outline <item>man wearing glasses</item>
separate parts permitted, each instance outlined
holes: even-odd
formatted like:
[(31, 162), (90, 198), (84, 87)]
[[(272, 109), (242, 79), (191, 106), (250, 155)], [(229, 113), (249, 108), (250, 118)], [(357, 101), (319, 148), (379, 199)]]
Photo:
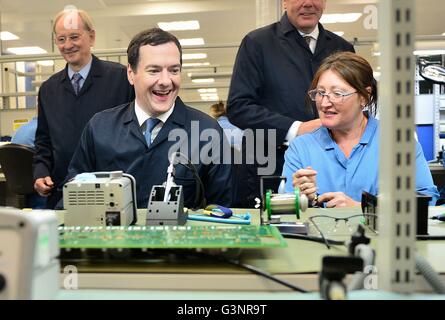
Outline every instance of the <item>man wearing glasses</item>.
[(47, 197), (47, 208), (54, 208), (62, 195), (61, 190), (62, 184), (67, 172), (68, 166), (85, 125), (94, 114), (105, 109), (128, 102), (134, 99), (134, 91), (127, 79), (125, 66), (112, 62), (100, 60), (91, 53), (91, 48), (94, 44), (96, 35), (92, 21), (85, 11), (74, 9), (61, 11), (55, 18), (53, 28), (55, 42), (61, 54), (67, 63), (65, 69), (52, 76), (42, 84), (38, 96), (38, 123), (35, 140), (36, 154), (34, 162), (34, 188), (41, 195)]

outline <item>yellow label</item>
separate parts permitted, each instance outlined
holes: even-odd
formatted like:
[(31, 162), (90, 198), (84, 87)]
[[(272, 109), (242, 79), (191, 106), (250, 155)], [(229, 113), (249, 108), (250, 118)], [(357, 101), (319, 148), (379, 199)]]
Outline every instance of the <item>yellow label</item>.
[(29, 121), (29, 119), (15, 119), (13, 122), (13, 130), (15, 131), (21, 126), (24, 124), (28, 123)]

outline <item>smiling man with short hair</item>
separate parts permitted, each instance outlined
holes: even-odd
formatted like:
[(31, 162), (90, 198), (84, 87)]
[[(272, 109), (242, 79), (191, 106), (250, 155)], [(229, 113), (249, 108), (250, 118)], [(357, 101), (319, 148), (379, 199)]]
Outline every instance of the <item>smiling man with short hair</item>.
[(38, 122), (35, 139), (36, 155), (34, 161), (34, 188), (41, 195), (47, 197), (47, 208), (54, 208), (62, 196), (61, 188), (66, 175), (68, 166), (85, 125), (94, 114), (105, 109), (130, 101), (134, 98), (134, 91), (127, 79), (125, 66), (114, 62), (103, 61), (92, 55), (91, 50), (96, 38), (96, 34), (91, 19), (85, 11), (74, 9), (68, 9), (59, 13), (55, 18), (53, 28), (55, 42), (61, 54), (67, 63), (65, 68), (50, 77), (40, 88), (38, 96)]
[[(69, 168), (68, 179), (80, 173), (87, 172), (121, 170), (134, 176), (136, 180), (138, 208), (147, 207), (148, 198), (153, 185), (162, 185), (166, 180), (171, 152), (179, 151), (174, 146), (181, 146), (180, 150), (189, 160), (198, 159), (194, 163), (196, 171), (204, 185), (204, 196), (208, 202), (230, 207), (232, 200), (232, 169), (230, 164), (223, 164), (223, 149), (230, 147), (222, 129), (213, 118), (184, 104), (178, 96), (181, 83), (182, 48), (176, 36), (157, 28), (142, 31), (132, 39), (127, 50), (128, 60), (127, 76), (130, 82), (135, 88), (136, 97), (135, 101), (96, 114), (87, 125)], [(188, 207), (196, 207), (197, 182), (191, 169), (177, 164), (175, 174), (175, 183), (184, 187), (184, 205)], [(211, 140), (201, 139), (205, 132), (214, 134)]]

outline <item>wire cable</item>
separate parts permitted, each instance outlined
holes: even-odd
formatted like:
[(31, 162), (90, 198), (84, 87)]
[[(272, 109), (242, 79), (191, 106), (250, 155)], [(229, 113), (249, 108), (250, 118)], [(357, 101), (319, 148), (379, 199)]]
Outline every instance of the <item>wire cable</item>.
[(280, 279), (260, 269), (250, 265), (231, 259), (221, 256), (216, 256), (209, 254), (201, 252), (190, 252), (191, 255), (200, 258), (205, 258), (222, 262), (239, 267), (243, 269), (247, 270), (252, 273), (266, 278), (270, 280), (278, 283), (294, 291), (302, 293), (307, 293), (308, 291), (292, 284), (286, 281)]
[(174, 153), (177, 157), (181, 158), (187, 162), (187, 164), (181, 163), (183, 162), (179, 162), (177, 163), (181, 165), (192, 171), (192, 172), (197, 183), (194, 203), (194, 207), (192, 209), (197, 210), (195, 209), (200, 209), (205, 208), (206, 204), (205, 193), (203, 184), (197, 171), (196, 168), (187, 156), (178, 151)]
[(444, 281), (440, 278), (439, 274), (434, 270), (427, 260), (417, 253), (415, 257), (416, 267), (423, 276), (424, 276), (425, 280), (429, 283), (436, 293), (441, 294), (445, 294), (445, 285)]
[(262, 270), (255, 267), (238, 261), (225, 258), (224, 259), (225, 261), (230, 264), (240, 267), (249, 271), (253, 273), (261, 276), (278, 283), (295, 291), (302, 293), (307, 293), (308, 291), (292, 284), (286, 281), (280, 279)]
[(319, 243), (326, 244), (326, 242), (331, 245), (344, 245), (347, 243), (344, 241), (328, 239), (324, 239), (321, 237), (310, 236), (298, 234), (288, 233), (281, 233), (281, 234), (284, 238), (288, 238), (295, 239), (311, 241)]
[(427, 240), (445, 240), (445, 235), (417, 235), (416, 238), (418, 240), (424, 241)]

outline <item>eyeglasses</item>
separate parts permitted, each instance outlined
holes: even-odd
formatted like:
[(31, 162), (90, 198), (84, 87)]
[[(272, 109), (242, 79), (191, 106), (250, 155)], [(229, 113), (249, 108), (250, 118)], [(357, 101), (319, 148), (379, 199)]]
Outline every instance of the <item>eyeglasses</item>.
[(82, 33), (80, 34), (72, 34), (68, 36), (59, 36), (55, 38), (55, 43), (59, 45), (62, 45), (66, 43), (68, 39), (73, 43), (75, 43), (79, 41), (83, 34)]
[[(369, 223), (372, 218), (376, 218), (376, 214), (359, 214), (350, 216), (346, 217), (337, 217), (326, 215), (315, 215), (309, 218), (308, 220), (312, 225), (317, 233), (318, 232), (328, 248), (330, 248), (326, 236), (349, 236), (357, 230), (358, 225), (369, 225)], [(370, 230), (376, 234), (375, 230), (368, 228)]]
[(339, 103), (343, 102), (344, 97), (347, 97), (355, 93), (357, 93), (357, 91), (356, 91), (349, 93), (345, 93), (341, 91), (325, 92), (327, 91), (315, 89), (314, 90), (310, 90), (308, 93), (309, 96), (312, 101), (320, 101), (325, 97), (327, 97), (330, 102), (335, 103)]

